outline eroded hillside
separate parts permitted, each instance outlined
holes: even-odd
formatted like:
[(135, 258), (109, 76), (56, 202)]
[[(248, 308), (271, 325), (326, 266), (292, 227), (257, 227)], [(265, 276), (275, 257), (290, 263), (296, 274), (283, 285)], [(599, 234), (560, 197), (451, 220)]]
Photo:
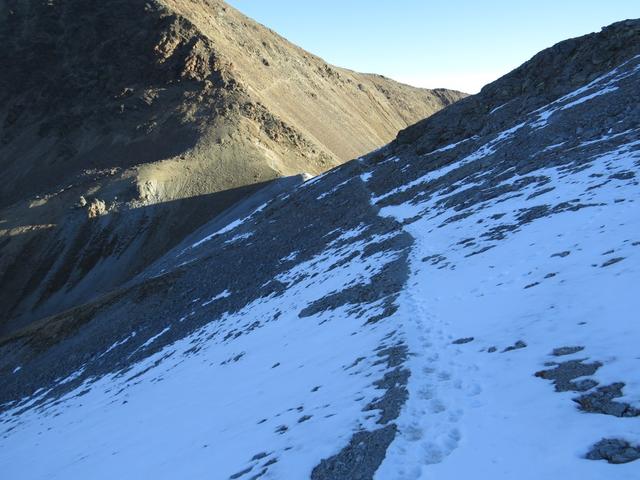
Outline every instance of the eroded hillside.
[(220, 1), (114, 0), (89, 4), (83, 1), (50, 2), (9, 0), (0, 4), (0, 39), (2, 43), (0, 81), (0, 164), (4, 180), (0, 186), (0, 314), (3, 332), (68, 308), (123, 284), (202, 223), (274, 180), (303, 173), (317, 174), (386, 143), (401, 129), (464, 96), (457, 91), (416, 89), (378, 76), (360, 74), (335, 67), (304, 51)]

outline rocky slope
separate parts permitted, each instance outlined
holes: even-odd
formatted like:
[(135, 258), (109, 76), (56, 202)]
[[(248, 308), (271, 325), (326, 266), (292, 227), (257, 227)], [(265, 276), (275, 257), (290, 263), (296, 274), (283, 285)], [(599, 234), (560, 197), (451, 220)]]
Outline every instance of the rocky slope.
[(247, 211), (245, 216), (229, 222), (216, 221), (192, 235), (121, 290), (5, 339), (0, 347), (0, 461), (7, 476), (23, 478), (105, 478), (328, 479), (519, 478), (637, 479), (640, 472), (640, 383), (637, 349), (640, 327), (636, 319), (640, 245), (640, 189), (640, 20), (607, 26), (602, 32), (558, 44), (480, 92), (401, 134), (389, 146), (326, 173)]
[(89, 5), (81, 0), (54, 2), (8, 0), (0, 5), (0, 39), (2, 43), (0, 81), (0, 166), (4, 177), (0, 190), (0, 332), (7, 332), (36, 319), (55, 313), (120, 285), (209, 218), (275, 179), (307, 172), (314, 175), (389, 142), (399, 130), (462, 97), (458, 91), (416, 89), (378, 76), (361, 74), (330, 66), (218, 0), (112, 0)]

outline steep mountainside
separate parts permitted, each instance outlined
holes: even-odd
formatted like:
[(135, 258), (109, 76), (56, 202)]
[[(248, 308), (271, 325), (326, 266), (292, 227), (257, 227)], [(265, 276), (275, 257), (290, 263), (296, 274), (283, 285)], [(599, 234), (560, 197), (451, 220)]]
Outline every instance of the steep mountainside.
[(252, 209), (242, 218), (229, 222), (215, 221), (190, 237), (124, 288), (3, 340), (0, 349), (0, 463), (9, 478), (128, 478), (377, 480), (479, 478), (537, 480), (543, 478), (638, 479), (640, 472), (640, 389), (636, 284), (640, 281), (640, 186), (640, 19), (611, 25), (601, 32), (558, 44), (472, 97), (401, 133), (389, 146), (316, 177)]
[(77, 0), (57, 2), (7, 0), (0, 5), (0, 141), (0, 165), (4, 180), (0, 186), (0, 307), (0, 333), (60, 311), (122, 284), (202, 223), (272, 180), (305, 172), (314, 175), (387, 143), (403, 128), (462, 97), (458, 91), (416, 89), (378, 76), (360, 74), (330, 66), (217, 0), (115, 0), (93, 3)]

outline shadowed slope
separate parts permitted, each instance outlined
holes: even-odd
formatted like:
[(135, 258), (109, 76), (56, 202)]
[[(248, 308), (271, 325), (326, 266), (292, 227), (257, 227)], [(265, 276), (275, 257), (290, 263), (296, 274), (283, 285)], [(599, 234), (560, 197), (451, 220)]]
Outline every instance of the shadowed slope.
[[(404, 127), (464, 96), (456, 91), (415, 89), (383, 78), (335, 68), (295, 46), (220, 1), (120, 0), (92, 3), (79, 0), (52, 2), (7, 0), (0, 5), (0, 140), (0, 166), (4, 179), (0, 188), (0, 317), (17, 326), (77, 304), (128, 279), (208, 219), (243, 197), (218, 193), (256, 190), (252, 185), (306, 172), (314, 175), (382, 145)], [(157, 225), (174, 236), (147, 235), (149, 225)], [(101, 262), (114, 265), (107, 278), (94, 268)], [(92, 219), (113, 213), (108, 228)], [(169, 202), (165, 207), (134, 212), (137, 208)]]

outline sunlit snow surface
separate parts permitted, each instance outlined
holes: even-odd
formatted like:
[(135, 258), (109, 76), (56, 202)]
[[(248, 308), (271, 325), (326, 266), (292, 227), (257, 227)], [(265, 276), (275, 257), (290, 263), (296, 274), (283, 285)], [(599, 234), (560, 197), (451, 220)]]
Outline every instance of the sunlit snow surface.
[[(342, 309), (300, 320), (297, 313), (311, 302), (350, 282), (360, 282), (386, 262), (385, 256), (375, 255), (326, 272), (336, 259), (379, 239), (374, 238), (367, 242), (353, 242), (348, 249), (332, 249), (282, 275), (285, 282), (315, 270), (318, 276), (296, 282), (283, 298), (262, 298), (236, 314), (217, 319), (191, 336), (167, 346), (125, 373), (109, 375), (81, 387), (54, 403), (13, 416), (25, 406), (19, 405), (2, 416), (3, 434), (0, 451), (1, 464), (9, 467), (9, 478), (167, 478), (226, 478), (251, 466), (259, 474), (261, 466), (271, 461), (268, 478), (303, 478), (320, 458), (333, 454), (336, 446), (348, 441), (352, 429), (374, 425), (378, 415), (362, 409), (380, 393), (370, 383), (383, 368), (364, 360), (350, 368), (359, 357), (367, 357), (393, 329), (392, 323), (362, 330), (362, 322)], [(235, 336), (238, 328), (254, 322), (261, 324), (252, 333)], [(166, 332), (167, 328), (141, 345), (144, 349)], [(229, 294), (225, 291), (200, 304), (205, 305)], [(344, 232), (340, 238), (353, 238), (359, 230)]]
[[(570, 146), (567, 139), (548, 141), (531, 158), (540, 165), (523, 175), (513, 172), (495, 181), (501, 165), (481, 164), (518, 137), (544, 131), (553, 117), (603, 99), (619, 90), (618, 82), (638, 73), (637, 58), (529, 115), (478, 145), (477, 136), (447, 145), (409, 162), (392, 155), (378, 163), (378, 168), (407, 168), (424, 161), (423, 171), (381, 190), (376, 168), (361, 160), (362, 172), (313, 193), (319, 203), (359, 182), (372, 190), (369, 203), (380, 207), (379, 216), (398, 220), (396, 232), (366, 236), (367, 224), (331, 233), (338, 234), (323, 252), (309, 259), (297, 260), (305, 245), (297, 245), (280, 262), (295, 262), (273, 278), (288, 287), (283, 294), (260, 298), (153, 353), (130, 369), (91, 379), (62, 398), (39, 404), (47, 390), (12, 405), (0, 417), (0, 463), (3, 479), (181, 478), (186, 479), (296, 479), (309, 478), (315, 465), (345, 448), (356, 431), (378, 429), (381, 410), (366, 408), (383, 393), (373, 385), (389, 368), (374, 354), (388, 339), (408, 346), (409, 396), (396, 420), (398, 432), (375, 476), (377, 480), (486, 478), (494, 479), (640, 479), (640, 462), (615, 465), (583, 458), (591, 446), (603, 438), (621, 438), (640, 445), (640, 417), (623, 418), (579, 411), (574, 392), (555, 392), (553, 382), (534, 376), (551, 362), (586, 359), (603, 364), (590, 378), (602, 386), (624, 381), (624, 396), (616, 399), (640, 408), (640, 296), (639, 125)], [(367, 284), (400, 253), (382, 251), (366, 256), (361, 253), (370, 245), (381, 244), (403, 231), (414, 239), (409, 256), (410, 277), (395, 303), (399, 310), (375, 324), (365, 324), (364, 317), (384, 311), (382, 301), (348, 304), (305, 316), (299, 314), (310, 304), (349, 286)], [(176, 322), (233, 294), (227, 290), (191, 300), (193, 308)], [(194, 243), (194, 249), (260, 215), (264, 205), (252, 215)], [(135, 350), (149, 349), (172, 329), (166, 326)], [(546, 162), (546, 156), (580, 155), (580, 163)], [(458, 156), (438, 169), (428, 169), (429, 162), (445, 154)], [(555, 348), (580, 346), (583, 350), (560, 358), (550, 355)], [(319, 189), (331, 174), (304, 183), (299, 190)], [(99, 354), (104, 355), (132, 340), (134, 332)], [(80, 378), (81, 371), (59, 383)], [(239, 233), (235, 242), (251, 237)], [(508, 349), (521, 341), (525, 348)]]
[[(551, 177), (554, 190), (524, 202), (522, 197), (487, 203), (471, 216), (437, 229), (447, 211), (424, 218), (406, 227), (418, 242), (411, 255), (413, 279), (401, 298), (401, 314), (418, 320), (410, 323), (410, 350), (418, 353), (411, 361), (410, 398), (399, 423), (401, 432), (376, 478), (456, 478), (466, 471), (460, 465), (482, 473), (481, 478), (602, 478), (639, 478), (640, 464), (612, 465), (583, 459), (590, 445), (607, 436), (640, 443), (640, 418), (618, 418), (608, 415), (580, 413), (572, 400), (574, 392), (554, 393), (552, 383), (533, 377), (547, 362), (559, 360), (550, 355), (554, 348), (583, 345), (585, 349), (561, 360), (590, 359), (604, 364), (593, 377), (603, 386), (620, 381), (626, 383), (622, 400), (640, 405), (640, 323), (636, 317), (640, 303), (636, 286), (640, 280), (640, 197), (637, 182), (614, 180), (610, 187), (588, 190), (602, 179), (591, 174), (604, 174), (605, 178), (620, 172), (639, 170), (638, 140), (594, 160), (588, 169), (563, 176), (561, 169), (546, 169), (535, 173)], [(599, 205), (537, 219), (498, 241), (482, 240), (482, 235), (497, 225), (506, 223), (523, 208), (546, 203), (557, 204), (570, 198)], [(387, 207), (405, 219), (403, 208), (435, 209), (432, 201), (418, 205)], [(528, 347), (501, 353), (520, 339)], [(471, 342), (457, 346), (452, 340), (472, 337)], [(468, 255), (487, 246), (494, 247), (476, 255)], [(536, 188), (523, 189), (526, 198)], [(507, 214), (496, 221), (490, 217), (497, 214)], [(607, 266), (611, 259), (622, 259)]]

